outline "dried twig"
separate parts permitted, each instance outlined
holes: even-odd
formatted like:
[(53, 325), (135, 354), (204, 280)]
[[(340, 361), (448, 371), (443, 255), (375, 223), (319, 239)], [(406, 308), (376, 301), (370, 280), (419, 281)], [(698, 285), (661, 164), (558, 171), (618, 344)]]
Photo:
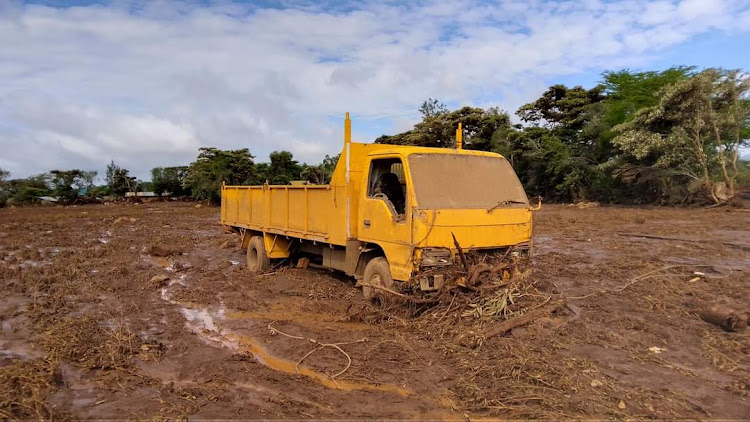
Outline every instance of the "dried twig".
[(345, 373), (351, 366), (352, 360), (349, 354), (348, 354), (339, 346), (365, 342), (369, 340), (365, 338), (350, 342), (328, 343), (324, 343), (312, 338), (307, 338), (303, 336), (297, 336), (286, 333), (273, 326), (276, 321), (273, 321), (268, 324), (268, 328), (272, 335), (279, 334), (288, 338), (299, 340), (306, 340), (315, 345), (312, 350), (305, 354), (295, 365), (295, 369), (297, 373), (300, 373), (299, 366), (303, 361), (316, 352), (327, 347), (335, 349), (346, 357), (347, 361), (345, 368), (335, 374), (329, 376), (334, 379)]
[(447, 314), (450, 310), (458, 293), (454, 293), (448, 307), (446, 309), (443, 313), (438, 319), (437, 321), (440, 322)]
[(414, 303), (421, 304), (436, 303), (440, 301), (437, 298), (431, 299), (415, 298), (395, 291), (382, 286), (372, 284), (368, 283), (363, 283), (361, 282), (357, 284), (359, 286), (372, 288), (401, 298), (405, 300)]

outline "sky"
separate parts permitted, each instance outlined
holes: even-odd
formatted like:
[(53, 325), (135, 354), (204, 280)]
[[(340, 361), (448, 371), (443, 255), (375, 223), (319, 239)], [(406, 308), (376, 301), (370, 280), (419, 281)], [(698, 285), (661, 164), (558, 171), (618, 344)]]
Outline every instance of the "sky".
[(497, 106), (512, 113), (521, 105), (534, 100), (552, 83), (593, 87), (606, 69), (660, 70), (675, 65), (750, 69), (750, 0), (608, 0), (552, 1), (530, 0), (472, 1), (274, 1), (252, 2), (208, 1), (26, 1), (0, 0), (0, 166), (16, 178), (56, 169), (103, 170), (111, 159), (146, 181), (153, 166), (189, 165), (202, 145), (229, 149), (248, 148), (260, 163), (268, 160), (269, 152), (288, 149), (300, 162), (317, 163), (325, 156), (341, 152), (344, 114), (351, 111), (354, 140), (371, 143), (378, 135), (404, 132), (419, 120), (418, 106), (428, 98), (437, 98), (453, 109), (465, 105), (484, 107)]

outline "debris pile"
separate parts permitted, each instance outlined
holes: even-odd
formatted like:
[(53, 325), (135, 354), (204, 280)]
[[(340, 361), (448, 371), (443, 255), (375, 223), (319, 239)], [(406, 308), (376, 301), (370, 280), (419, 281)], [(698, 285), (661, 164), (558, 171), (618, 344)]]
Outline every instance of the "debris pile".
[(418, 285), (404, 286), (398, 291), (383, 291), (389, 295), (389, 300), (374, 305), (368, 304), (349, 315), (349, 321), (375, 322), (394, 319), (410, 318), (419, 331), (433, 333), (441, 340), (446, 340), (450, 343), (472, 348), (479, 347), (489, 338), (505, 334), (516, 328), (531, 324), (560, 310), (567, 305), (565, 300), (539, 288), (532, 277), (528, 258), (513, 254), (511, 249), (501, 253), (488, 253), (480, 251), (471, 251), (459, 254), (458, 264), (432, 268), (420, 273), (419, 277), (434, 277), (438, 275), (446, 281), (437, 291), (422, 292)]

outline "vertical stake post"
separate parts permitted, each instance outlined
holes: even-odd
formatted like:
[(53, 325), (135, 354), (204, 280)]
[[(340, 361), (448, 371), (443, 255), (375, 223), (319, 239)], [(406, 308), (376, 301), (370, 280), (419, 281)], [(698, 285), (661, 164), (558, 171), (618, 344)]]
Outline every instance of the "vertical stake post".
[(350, 148), (351, 150), (351, 122), (349, 113), (347, 111), (345, 121), (345, 158), (346, 168), (345, 172), (346, 190), (346, 234), (347, 240), (352, 238), (351, 229), (351, 194), (350, 179), (351, 157)]
[(456, 131), (456, 148), (459, 150), (463, 149), (462, 148), (462, 123), (458, 123), (458, 127)]

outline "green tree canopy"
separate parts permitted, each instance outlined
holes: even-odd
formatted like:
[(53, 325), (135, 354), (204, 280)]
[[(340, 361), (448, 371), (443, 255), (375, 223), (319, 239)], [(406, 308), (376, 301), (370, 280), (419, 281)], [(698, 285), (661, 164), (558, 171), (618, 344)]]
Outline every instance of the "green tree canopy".
[(333, 157), (326, 155), (321, 164), (311, 166), (305, 165), (300, 175), (302, 179), (314, 184), (329, 184), (334, 171), (340, 156), (340, 154)]
[(177, 166), (175, 167), (157, 167), (151, 170), (152, 188), (155, 194), (159, 196), (165, 193), (168, 193), (174, 196), (181, 196), (190, 195), (190, 189), (185, 184), (186, 179), (188, 172), (188, 166)]
[(424, 114), (422, 122), (416, 124), (414, 129), (401, 134), (390, 136), (384, 135), (376, 139), (375, 143), (435, 147), (455, 147), (455, 136), (459, 121), (463, 126), (464, 147), (468, 149), (490, 150), (492, 146), (493, 135), (500, 130), (510, 127), (510, 119), (506, 113), (497, 108), (484, 109), (469, 107), (464, 107), (452, 112), (442, 112), (435, 114)]
[(708, 69), (696, 75), (667, 86), (661, 90), (655, 105), (638, 110), (631, 120), (614, 128), (618, 135), (613, 141), (630, 158), (625, 165), (619, 164), (621, 171), (627, 171), (634, 181), (641, 171), (660, 174), (666, 179), (687, 187), (690, 194), (707, 197), (717, 203), (736, 194), (735, 182), (739, 174), (737, 165), (740, 148), (749, 141), (742, 135), (748, 131), (750, 114), (747, 97), (750, 90), (750, 79), (738, 71)]
[(62, 200), (71, 201), (75, 200), (78, 196), (78, 189), (73, 185), (78, 186), (83, 183), (81, 180), (82, 171), (78, 169), (74, 169), (72, 170), (52, 170), (50, 173), (51, 177), (50, 182), (53, 188), (52, 191), (54, 195)]
[(107, 166), (105, 176), (106, 181), (111, 193), (117, 196), (123, 196), (128, 192), (136, 192), (138, 187), (138, 183), (135, 177), (129, 176), (129, 171), (119, 166), (112, 161)]
[(253, 158), (248, 149), (230, 150), (222, 150), (215, 148), (200, 148), (198, 157), (188, 168), (185, 185), (190, 188), (195, 199), (206, 200), (215, 203), (219, 203), (221, 199), (221, 186), (223, 181), (230, 185), (235, 185), (252, 183), (256, 178), (256, 170), (253, 162)]
[(435, 99), (430, 98), (423, 102), (419, 109), (420, 113), (425, 117), (433, 117), (448, 113), (449, 111), (445, 104)]
[(53, 194), (48, 185), (49, 175), (45, 173), (22, 179), (14, 179), (8, 180), (3, 183), (3, 189), (8, 197), (10, 202), (14, 204), (29, 204), (37, 201), (39, 196), (45, 196)]
[(10, 194), (6, 188), (5, 184), (5, 180), (9, 177), (10, 173), (4, 169), (0, 168), (0, 207), (5, 206), (10, 196)]
[(293, 159), (293, 153), (286, 151), (274, 151), (269, 156), (270, 162), (266, 174), (266, 179), (272, 184), (284, 185), (288, 184), (293, 180), (299, 180), (302, 169), (298, 162)]
[(603, 87), (599, 86), (587, 90), (579, 86), (569, 88), (563, 85), (554, 85), (544, 92), (540, 98), (533, 102), (523, 105), (516, 113), (524, 122), (538, 125), (542, 124), (554, 128), (562, 128), (569, 131), (579, 131), (589, 122), (591, 105), (602, 101), (606, 98), (602, 95)]

